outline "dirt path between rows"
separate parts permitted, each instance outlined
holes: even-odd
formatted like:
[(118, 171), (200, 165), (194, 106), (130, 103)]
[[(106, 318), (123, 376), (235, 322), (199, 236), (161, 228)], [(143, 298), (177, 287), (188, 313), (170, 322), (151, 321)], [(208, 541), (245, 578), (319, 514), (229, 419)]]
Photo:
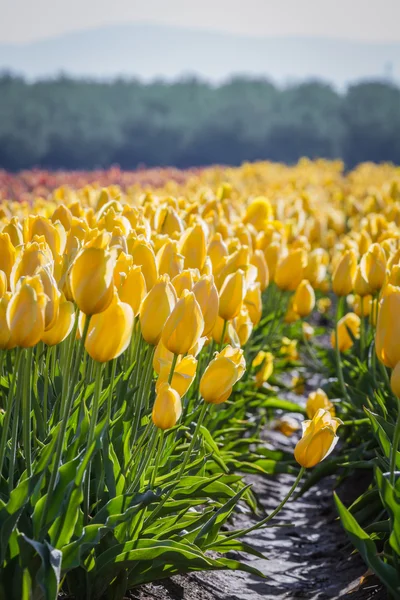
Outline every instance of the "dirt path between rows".
[[(332, 497), (333, 480), (326, 480), (306, 493), (302, 498), (292, 501), (281, 512), (278, 521), (289, 526), (252, 532), (244, 539), (265, 555), (266, 560), (247, 557), (247, 561), (260, 570), (268, 577), (264, 580), (245, 573), (226, 571), (207, 573), (197, 573), (186, 576), (178, 576), (166, 581), (146, 586), (132, 592), (130, 599), (186, 600), (245, 600), (302, 598), (312, 600), (329, 600), (346, 597), (350, 600), (382, 600), (388, 597), (376, 577), (368, 577), (361, 588), (357, 589), (360, 579), (366, 572), (366, 566), (358, 555), (352, 554), (352, 548), (337, 519)], [(276, 478), (254, 478), (254, 487), (266, 512), (272, 511), (287, 492), (293, 480), (291, 476), (283, 475)], [(252, 521), (243, 515), (234, 522), (236, 526), (250, 525)], [(352, 495), (351, 490), (339, 490), (340, 496), (346, 501)]]

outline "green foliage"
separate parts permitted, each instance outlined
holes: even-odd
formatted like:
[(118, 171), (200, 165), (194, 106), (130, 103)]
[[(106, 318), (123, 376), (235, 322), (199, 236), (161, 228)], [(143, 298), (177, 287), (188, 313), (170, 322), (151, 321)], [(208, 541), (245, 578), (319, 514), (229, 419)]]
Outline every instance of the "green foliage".
[(400, 125), (400, 90), (387, 83), (366, 83), (353, 85), (343, 96), (323, 82), (308, 82), (281, 89), (264, 80), (235, 79), (218, 87), (190, 79), (171, 84), (158, 81), (149, 84), (119, 79), (109, 83), (65, 78), (29, 83), (20, 78), (3, 75), (0, 79), (0, 166), (11, 171), (40, 165), (45, 168), (89, 169), (117, 164), (126, 169), (135, 168), (139, 163), (149, 166), (172, 165), (183, 167), (216, 163), (236, 165), (246, 160), (266, 159), (293, 163), (303, 156), (333, 158), (343, 158), (348, 167), (367, 160), (400, 162), (400, 144), (395, 133)]

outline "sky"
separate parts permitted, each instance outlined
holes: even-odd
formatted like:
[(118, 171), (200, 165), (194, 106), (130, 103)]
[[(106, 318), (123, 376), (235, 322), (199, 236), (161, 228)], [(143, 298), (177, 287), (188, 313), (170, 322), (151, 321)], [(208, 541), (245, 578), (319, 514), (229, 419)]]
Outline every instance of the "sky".
[(70, 32), (129, 22), (148, 22), (258, 36), (276, 36), (291, 35), (318, 36), (377, 42), (400, 41), (400, 0), (106, 0), (0, 0), (0, 42), (24, 43), (58, 36)]

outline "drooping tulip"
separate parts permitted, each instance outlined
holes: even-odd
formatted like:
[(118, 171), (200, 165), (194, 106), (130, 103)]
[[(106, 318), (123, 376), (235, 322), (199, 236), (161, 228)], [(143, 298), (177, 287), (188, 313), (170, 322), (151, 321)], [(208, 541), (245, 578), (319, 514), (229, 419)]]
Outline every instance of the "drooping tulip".
[(295, 447), (294, 456), (297, 462), (304, 468), (311, 468), (316, 465), (329, 455), (333, 450), (338, 440), (336, 433), (337, 429), (342, 422), (339, 418), (333, 417), (329, 411), (319, 408), (311, 420), (307, 420), (302, 422), (303, 433), (302, 437)]
[[(357, 339), (360, 337), (360, 319), (354, 312), (349, 312), (339, 320), (337, 325), (338, 333), (338, 347), (340, 352), (345, 352), (353, 346), (353, 341), (352, 336)], [(334, 349), (336, 346), (336, 332), (332, 330), (331, 339), (331, 344)], [(351, 333), (350, 336), (348, 329)]]
[(167, 275), (163, 275), (158, 280), (145, 297), (142, 302), (140, 309), (140, 322), (142, 335), (146, 342), (152, 345), (157, 345), (161, 337), (162, 331), (165, 324), (177, 301), (176, 292)]
[(165, 430), (172, 428), (177, 422), (181, 416), (182, 410), (181, 400), (178, 392), (167, 383), (162, 383), (158, 390), (152, 412), (152, 419), (154, 424), (158, 429)]
[(199, 305), (193, 292), (185, 290), (171, 312), (166, 322), (162, 332), (162, 341), (165, 347), (176, 355), (185, 354), (195, 345), (202, 334), (204, 327), (204, 319)]
[(94, 361), (102, 363), (115, 359), (123, 353), (129, 345), (132, 335), (134, 318), (132, 308), (127, 304), (120, 301), (115, 294), (112, 302), (106, 310), (92, 316), (85, 342), (85, 349)]
[(114, 292), (113, 272), (114, 266), (114, 261), (112, 255), (106, 250), (102, 248), (92, 247), (85, 247), (77, 256), (72, 266), (70, 274), (70, 286), (73, 297), (79, 309), (86, 315), (93, 315), (102, 312), (108, 308), (113, 298)]

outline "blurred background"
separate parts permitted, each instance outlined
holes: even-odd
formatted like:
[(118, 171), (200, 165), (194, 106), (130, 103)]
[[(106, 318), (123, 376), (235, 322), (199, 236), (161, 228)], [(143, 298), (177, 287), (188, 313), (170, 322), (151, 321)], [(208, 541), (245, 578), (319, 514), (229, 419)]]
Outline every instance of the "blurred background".
[(148, 0), (141, 2), (137, 0), (69, 0), (68, 4), (46, 0), (5, 0), (0, 26), (0, 168), (15, 171), (37, 166), (49, 169), (83, 169), (104, 168), (117, 164), (128, 170), (140, 165), (190, 167), (216, 163), (236, 165), (248, 160), (264, 159), (294, 163), (302, 156), (343, 159), (348, 169), (363, 160), (400, 162), (400, 0), (245, 0)]

